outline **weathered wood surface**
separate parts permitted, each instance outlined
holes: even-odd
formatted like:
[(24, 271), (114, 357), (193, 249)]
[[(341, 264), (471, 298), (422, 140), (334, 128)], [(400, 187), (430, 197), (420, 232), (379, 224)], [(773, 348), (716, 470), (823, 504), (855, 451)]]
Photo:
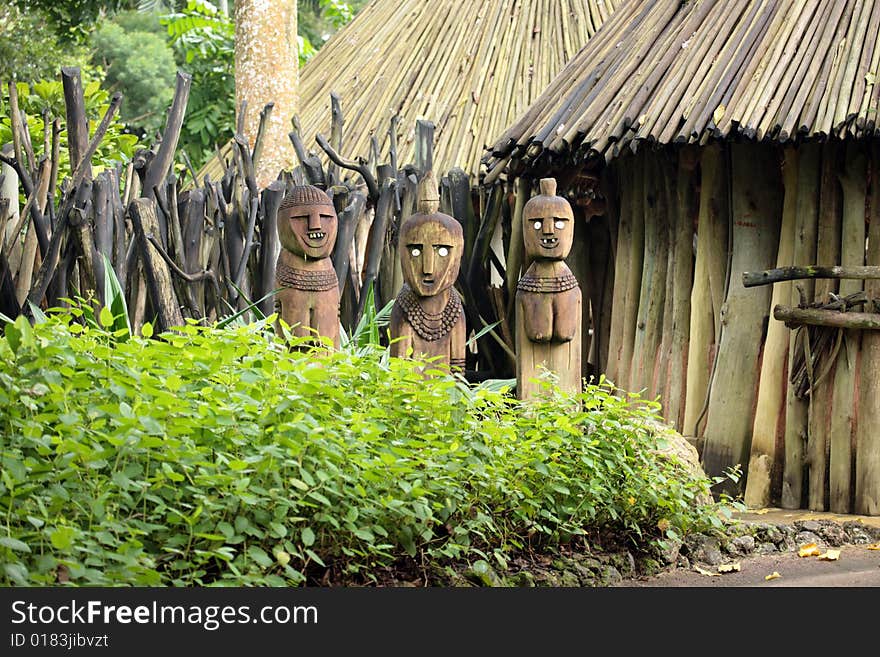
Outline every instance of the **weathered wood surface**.
[(751, 287), (800, 279), (818, 279), (822, 278), (835, 279), (880, 280), (880, 266), (866, 266), (810, 265), (808, 266), (798, 266), (784, 267), (758, 272), (744, 272), (743, 277), (744, 287)]
[[(760, 351), (763, 344), (763, 330), (769, 315), (770, 290), (760, 291), (746, 290), (733, 276), (722, 311), (723, 328), (714, 377), (711, 385), (702, 458), (704, 468), (710, 476), (722, 475), (726, 469), (738, 465), (748, 468), (749, 445), (753, 423), (753, 412), (759, 376)], [(782, 194), (778, 163), (772, 158), (757, 156), (760, 148), (750, 144), (731, 144), (732, 241), (731, 272), (753, 270), (775, 260), (778, 247)], [(721, 489), (738, 493), (737, 487), (732, 482), (721, 485)]]
[[(774, 480), (782, 465), (784, 455), (780, 453), (777, 460), (777, 446), (784, 441), (785, 407), (789, 342), (789, 333), (784, 324), (777, 321), (769, 323), (762, 361), (751, 443), (748, 474), (744, 499), (749, 508), (764, 508), (771, 505), (771, 492)], [(784, 193), (782, 222), (777, 259), (777, 267), (792, 262), (795, 237), (798, 165), (798, 150), (794, 147), (785, 148), (783, 159), (783, 181)], [(773, 287), (771, 303), (774, 307), (783, 301), (789, 303), (791, 296), (791, 283), (781, 282)]]
[[(795, 264), (804, 265), (815, 261), (817, 248), (818, 222), (818, 198), (816, 194), (820, 181), (821, 147), (817, 144), (805, 144), (800, 151), (798, 166), (795, 235), (792, 258)], [(786, 419), (784, 439), (785, 455), (781, 496), (781, 506), (785, 508), (800, 508), (805, 500), (804, 476), (805, 454), (808, 445), (809, 411), (808, 401), (790, 384), (786, 393)], [(790, 332), (789, 341), (789, 377), (790, 383), (794, 362), (804, 350), (803, 342), (811, 337), (807, 331)], [(795, 304), (800, 295), (811, 301), (814, 295), (814, 281), (806, 280), (801, 287), (792, 289), (791, 304)]]
[[(880, 333), (871, 330), (862, 335), (860, 371), (856, 378), (859, 415), (856, 429), (855, 468), (855, 512), (861, 514), (880, 515), (880, 433), (877, 429), (880, 425)], [(871, 173), (868, 214), (869, 227), (866, 263), (872, 266), (880, 266), (880, 145), (875, 141), (871, 147), (870, 167)], [(871, 299), (880, 299), (880, 282), (872, 280), (866, 283), (865, 290)]]
[(532, 262), (519, 281), (516, 294), (517, 374), (517, 396), (521, 399), (530, 399), (542, 395), (541, 379), (549, 372), (561, 390), (577, 394), (582, 390), (581, 344), (582, 320), (581, 291), (576, 278), (564, 261), (571, 249), (574, 232), (574, 213), (567, 200), (556, 195), (556, 179), (541, 179), (540, 193), (530, 199), (523, 208), (523, 238), (526, 260)]
[[(785, 323), (792, 328), (807, 325), (820, 326), (843, 329), (864, 330), (880, 330), (880, 313), (842, 312), (834, 310), (804, 309), (778, 305), (773, 310), (774, 318)], [(852, 404), (841, 407), (841, 412), (848, 413), (843, 409), (852, 409)], [(852, 403), (851, 398), (846, 399)]]

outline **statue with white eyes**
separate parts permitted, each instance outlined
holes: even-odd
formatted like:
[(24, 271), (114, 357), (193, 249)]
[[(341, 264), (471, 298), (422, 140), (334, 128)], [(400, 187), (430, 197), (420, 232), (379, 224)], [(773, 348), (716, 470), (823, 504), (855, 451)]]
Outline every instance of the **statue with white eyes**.
[(398, 240), (404, 283), (396, 298), (390, 319), (391, 355), (401, 357), (429, 358), (438, 357), (434, 362), (459, 371), (464, 370), (466, 326), (461, 298), (453, 286), (458, 276), (463, 249), (463, 234), (461, 226), (453, 217), (439, 212), (439, 196), (436, 182), (432, 173), (428, 172), (419, 185), (418, 211), (405, 220), (400, 229)]
[(581, 293), (578, 282), (564, 260), (568, 256), (573, 240), (573, 211), (567, 200), (556, 195), (556, 180), (552, 178), (540, 179), (540, 194), (529, 199), (523, 210), (523, 237), (526, 259), (531, 264), (518, 282), (516, 296), (517, 389), (520, 400), (535, 397), (541, 390), (541, 384), (535, 379), (546, 369), (556, 374), (560, 389), (576, 393), (582, 392), (581, 359)]
[(312, 184), (292, 187), (281, 201), (278, 212), (278, 233), (282, 248), (276, 263), (276, 287), (282, 288), (275, 297), (280, 304), (280, 316), (292, 329), (294, 335), (304, 337), (319, 335), (328, 338), (339, 348), (339, 305), (340, 297), (338, 281), (330, 256), (336, 240), (338, 221), (332, 199), (323, 191)]

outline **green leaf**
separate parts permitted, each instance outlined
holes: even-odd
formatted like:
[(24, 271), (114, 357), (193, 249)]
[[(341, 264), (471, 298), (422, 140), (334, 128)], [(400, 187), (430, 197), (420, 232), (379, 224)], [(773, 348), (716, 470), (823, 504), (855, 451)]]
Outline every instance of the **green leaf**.
[(151, 338), (153, 334), (153, 327), (149, 322), (145, 322), (142, 328), (141, 333), (144, 338)]
[(309, 547), (313, 545), (315, 541), (315, 535), (311, 528), (306, 527), (301, 530), (301, 538), (302, 542), (305, 546)]
[(102, 327), (107, 328), (112, 327), (114, 320), (112, 311), (106, 306), (103, 306), (99, 314), (99, 322)]
[(27, 553), (31, 552), (29, 546), (20, 540), (10, 537), (0, 537), (0, 546), (3, 546), (15, 551), (25, 552)]
[(70, 527), (58, 527), (50, 533), (50, 541), (55, 548), (59, 550), (65, 550), (71, 546), (73, 542), (76, 533), (74, 529)]

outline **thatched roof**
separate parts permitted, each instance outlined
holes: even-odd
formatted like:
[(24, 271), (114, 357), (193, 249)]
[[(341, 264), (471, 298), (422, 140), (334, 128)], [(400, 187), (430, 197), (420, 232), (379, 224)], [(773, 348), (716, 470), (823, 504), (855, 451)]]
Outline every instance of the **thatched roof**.
[(520, 119), (495, 143), (485, 160), (490, 170), (500, 171), (510, 158), (519, 168), (543, 156), (545, 162), (569, 162), (602, 155), (609, 160), (626, 147), (635, 148), (642, 141), (661, 143), (700, 143), (712, 138), (747, 138), (779, 142), (814, 137), (865, 137), (880, 134), (880, 0), (622, 0), (614, 14), (567, 65)]
[[(347, 25), (334, 35), (300, 71), (300, 118), (305, 146), (320, 151), (314, 140), (317, 133), (330, 137), (331, 91), (339, 95), (345, 122), (342, 154), (347, 157), (368, 156), (371, 136), (376, 135), (383, 154), (387, 151), (387, 134), (392, 116), (399, 113), (398, 163), (413, 162), (415, 121), (422, 118), (435, 124), (434, 170), (443, 172), (456, 165), (476, 176), (485, 147), (521, 114), (613, 11), (621, 0), (373, 0)], [(214, 160), (206, 170), (216, 179), (222, 170)]]

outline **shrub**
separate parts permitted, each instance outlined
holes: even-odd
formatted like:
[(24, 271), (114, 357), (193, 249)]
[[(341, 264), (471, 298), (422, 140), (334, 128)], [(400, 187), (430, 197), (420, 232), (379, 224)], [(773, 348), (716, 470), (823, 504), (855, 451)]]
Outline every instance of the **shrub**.
[[(650, 546), (669, 532), (682, 534), (722, 523), (714, 504), (698, 504), (710, 482), (692, 477), (676, 460), (654, 460), (656, 405), (633, 398), (623, 399), (603, 380), (576, 399), (549, 388), (547, 400), (523, 405), (503, 392), (471, 387), (450, 375), (426, 379), (418, 371), (424, 364), (390, 357), (384, 349), (294, 352), (268, 329), (273, 318), (249, 325), (230, 325), (221, 330), (192, 324), (154, 340), (81, 322), (72, 314), (52, 314), (33, 327), (22, 317), (7, 326), (0, 344), (0, 534), (1, 584), (46, 585), (64, 581), (79, 585), (298, 585), (330, 569), (335, 576), (369, 578), (375, 569), (406, 558), (444, 562), (482, 558), (503, 563), (522, 550), (539, 550), (603, 528), (615, 531), (638, 546)], [(110, 326), (113, 318), (101, 312), (100, 323)]]

